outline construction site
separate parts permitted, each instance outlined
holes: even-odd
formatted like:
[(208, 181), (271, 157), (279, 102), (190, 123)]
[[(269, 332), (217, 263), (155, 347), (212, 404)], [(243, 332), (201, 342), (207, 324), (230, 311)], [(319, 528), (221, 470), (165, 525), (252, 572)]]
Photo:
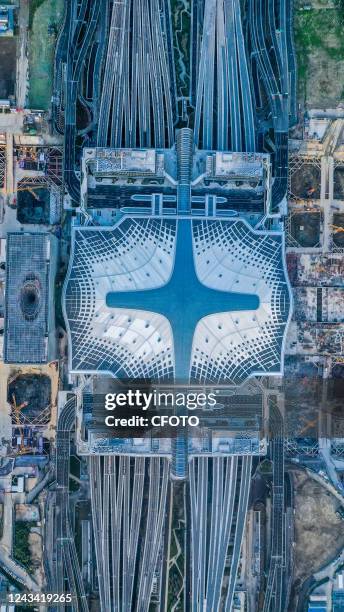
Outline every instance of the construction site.
[[(62, 139), (51, 135), (49, 127), (49, 113), (42, 111), (32, 111), (26, 107), (27, 95), (32, 84), (34, 98), (39, 101), (36, 84), (38, 78), (42, 84), (42, 74), (28, 74), (30, 36), (38, 49), (39, 37), (38, 30), (39, 20), (33, 24), (35, 11), (31, 16), (31, 33), (28, 24), (31, 8), (26, 4), (18, 10), (17, 2), (11, 15), (14, 19), (14, 36), (12, 31), (0, 36), (0, 61), (1, 65), (0, 86), (0, 218), (1, 225), (0, 242), (0, 352), (2, 361), (0, 369), (0, 395), (3, 407), (0, 413), (0, 436), (4, 443), (1, 448), (1, 456), (17, 457), (21, 455), (36, 457), (47, 455), (51, 443), (55, 436), (59, 367), (55, 352), (46, 350), (47, 343), (45, 337), (42, 355), (36, 364), (34, 353), (23, 359), (23, 338), (30, 352), (35, 334), (30, 338), (18, 330), (18, 351), (12, 363), (3, 363), (5, 342), (4, 321), (6, 276), (21, 254), (30, 266), (30, 257), (35, 260), (34, 245), (39, 240), (45, 245), (42, 254), (42, 276), (33, 271), (32, 265), (20, 287), (13, 287), (13, 306), (23, 324), (35, 326), (41, 316), (45, 332), (50, 326), (45, 314), (54, 311), (49, 291), (53, 291), (54, 263), (49, 288), (44, 284), (47, 280), (44, 253), (50, 253), (50, 238), (46, 242), (44, 235), (50, 227), (55, 233), (61, 221), (63, 205), (63, 158)], [(31, 246), (25, 252), (20, 246), (18, 252), (15, 247), (11, 266), (6, 257), (9, 232), (13, 235), (13, 240), (28, 240)], [(40, 7), (46, 23), (54, 9), (53, 3), (48, 7)], [(54, 345), (55, 328), (52, 321), (50, 334)], [(10, 282), (7, 277), (7, 298), (10, 293)], [(49, 45), (53, 49), (53, 38), (49, 37)], [(29, 232), (41, 232), (40, 237)], [(49, 63), (53, 59), (50, 52)]]
[(343, 287), (342, 281), (344, 270), (344, 264), (342, 254), (338, 252), (318, 255), (300, 251), (296, 252), (295, 251), (287, 253), (287, 261), (289, 277), (293, 285), (298, 286), (306, 285), (313, 286), (326, 286)]
[(293, 210), (289, 213), (288, 222), (288, 246), (307, 247), (320, 247), (320, 237), (323, 220), (323, 216), (321, 212), (316, 210), (307, 212), (305, 211)]
[(15, 153), (17, 159), (15, 173), (17, 183), (16, 188), (17, 197), (13, 202), (17, 209), (17, 220), (23, 224), (40, 224), (53, 225), (59, 223), (61, 219), (62, 205), (62, 150), (56, 147), (30, 146), (16, 146)]
[(335, 199), (344, 199), (344, 168), (342, 164), (338, 165), (336, 165), (334, 172), (334, 195)]
[(309, 120), (302, 140), (294, 139), (290, 141), (289, 175), (288, 186), (288, 214), (286, 222), (288, 245), (288, 252), (315, 252), (328, 253), (338, 248), (337, 244), (341, 244), (341, 239), (337, 237), (342, 231), (341, 216), (344, 212), (343, 200), (337, 199), (339, 177), (343, 177), (344, 161), (344, 148), (343, 119), (330, 120), (325, 118), (319, 118), (315, 116)]
[[(289, 328), (286, 346), (285, 369), (283, 384), (285, 399), (285, 410), (284, 419), (287, 457), (298, 461), (301, 456), (310, 461), (320, 461), (319, 439), (324, 436), (332, 440), (330, 444), (332, 456), (343, 457), (344, 446), (336, 440), (344, 435), (342, 406), (344, 366), (344, 204), (342, 186), (344, 162), (344, 120), (312, 116), (305, 124), (302, 139), (290, 141), (288, 209), (285, 219), (287, 246), (287, 268), (293, 291), (294, 305), (292, 321)], [(310, 572), (310, 557), (314, 555), (316, 545), (313, 536), (306, 550), (304, 539), (309, 537), (309, 528), (299, 513), (306, 510), (304, 494), (313, 487), (311, 481), (304, 481), (295, 473), (297, 507), (296, 530), (295, 586)], [(335, 530), (333, 525), (327, 534)], [(335, 518), (335, 507), (332, 511)]]
[(291, 605), (290, 609), (296, 610), (296, 598), (304, 581), (323, 567), (339, 554), (344, 545), (343, 524), (337, 513), (340, 503), (337, 498), (332, 495), (318, 482), (312, 478), (311, 473), (292, 468), (288, 471), (293, 483), (295, 504), (295, 519), (294, 582), (292, 590)]
[(0, 411), (0, 434), (3, 439), (11, 440), (10, 446), (2, 448), (2, 455), (16, 456), (21, 454), (44, 455), (48, 452), (50, 444), (55, 434), (58, 386), (59, 374), (58, 362), (54, 362), (41, 366), (21, 366), (20, 368), (2, 363), (0, 370), (0, 388), (1, 396), (6, 398), (7, 410)]
[(18, 415), (21, 416), (19, 420), (21, 424), (38, 426), (45, 425), (49, 422), (51, 414), (51, 380), (47, 375), (41, 374), (24, 374), (20, 373), (8, 381), (8, 394), (7, 401), (12, 405), (12, 424), (18, 424)]
[(333, 231), (332, 242), (333, 240), (333, 248), (334, 252), (337, 248), (340, 252), (344, 251), (344, 213), (334, 213), (333, 218), (333, 223), (332, 227)]
[(320, 199), (321, 167), (321, 158), (315, 156), (311, 159), (299, 157), (298, 155), (293, 155), (290, 160), (289, 167), (289, 197), (292, 199), (301, 199), (305, 201), (305, 206), (312, 203), (313, 200)]
[(18, 196), (17, 201), (17, 218), (20, 223), (25, 224), (49, 224), (50, 218), (50, 193), (46, 184), (32, 186), (25, 183), (17, 189)]
[(314, 442), (318, 442), (319, 428), (319, 415), (322, 405), (322, 395), (323, 382), (321, 374), (315, 364), (312, 364), (303, 362), (301, 369), (299, 361), (296, 364), (296, 370), (287, 368), (286, 375), (284, 379), (285, 409), (284, 417), (285, 437), (293, 439), (297, 438)]
[(295, 452), (295, 439), (298, 439), (298, 453), (302, 445), (304, 453), (317, 455), (319, 451), (319, 437), (327, 437), (331, 439), (333, 445), (336, 439), (344, 437), (344, 417), (342, 401), (344, 390), (344, 361), (342, 357), (331, 359), (332, 371), (326, 376), (330, 358), (322, 356), (299, 355), (286, 357), (283, 387), (285, 400), (284, 407), (284, 420), (285, 436), (289, 440), (288, 452)]

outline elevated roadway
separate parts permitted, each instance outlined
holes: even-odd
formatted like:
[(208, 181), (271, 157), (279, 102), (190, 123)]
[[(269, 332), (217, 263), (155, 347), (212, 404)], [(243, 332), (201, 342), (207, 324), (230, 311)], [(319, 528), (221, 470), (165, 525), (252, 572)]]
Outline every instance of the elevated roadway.
[[(88, 190), (87, 199), (87, 209), (92, 209), (113, 208), (118, 209), (127, 208), (147, 208), (151, 207), (151, 198), (156, 194), (162, 194), (165, 208), (176, 208), (178, 204), (174, 204), (171, 198), (175, 197), (176, 193), (172, 188), (156, 186), (148, 187), (144, 187), (109, 185), (102, 184)], [(239, 212), (251, 212), (262, 213), (264, 210), (264, 193), (253, 190), (245, 189), (233, 189), (229, 191), (218, 189), (212, 189), (211, 194), (218, 198), (217, 211), (236, 210)], [(200, 188), (196, 190), (191, 190), (191, 209), (194, 211), (205, 209), (205, 199), (210, 190)], [(146, 199), (141, 196), (148, 196)]]
[(227, 560), (231, 549), (231, 560), (226, 597), (225, 609), (231, 611), (241, 550), (242, 540), (245, 527), (251, 479), (252, 456), (232, 457), (215, 458), (201, 457), (192, 459), (189, 465), (191, 526), (191, 596), (190, 609), (194, 612), (201, 610), (208, 612), (219, 609), (223, 595), (223, 581)]
[(271, 548), (270, 559), (270, 563), (265, 594), (263, 612), (283, 612), (284, 608), (285, 554), (285, 512), (284, 489), (284, 448), (283, 421), (278, 406), (271, 402), (270, 408), (271, 412), (272, 438), (270, 443), (272, 451), (273, 471), (272, 502)]
[(66, 72), (66, 101), (64, 117), (65, 130), (64, 151), (64, 176), (66, 184), (72, 200), (78, 203), (80, 196), (80, 182), (75, 172), (76, 132), (76, 110), (79, 91), (80, 80), (84, 63), (92, 41), (97, 26), (102, 0), (93, 0), (89, 6), (89, 0), (82, 0), (80, 5), (74, 0), (74, 5), (72, 26), (69, 30), (68, 48)]
[(58, 426), (56, 436), (56, 463), (55, 467), (56, 479), (55, 537), (56, 545), (56, 560), (51, 579), (57, 592), (61, 593), (66, 592), (65, 582), (67, 578), (70, 591), (76, 596), (75, 603), (76, 610), (83, 612), (88, 612), (88, 605), (76, 550), (73, 531), (70, 520), (69, 507), (69, 474), (70, 452), (70, 437), (75, 419), (76, 397), (74, 396), (65, 403), (58, 420)]
[[(204, 12), (200, 13), (203, 20), (202, 29), (202, 39), (199, 52), (198, 75), (195, 104), (195, 142), (200, 148), (220, 150), (255, 151), (255, 118), (242, 24), (241, 10), (239, 0), (208, 0), (204, 4)], [(197, 37), (192, 44), (192, 48), (197, 50), (199, 43)], [(194, 26), (193, 36), (198, 37), (198, 29)], [(216, 123), (214, 120), (215, 109)]]
[(128, 0), (113, 2), (99, 114), (97, 145), (117, 147), (170, 147), (174, 140), (174, 122), (176, 114), (175, 78), (172, 59), (171, 25), (165, 2), (165, 13), (161, 8), (159, 0), (138, 0), (134, 4)]
[(155, 572), (158, 568), (158, 558), (163, 546), (162, 540), (165, 517), (169, 471), (169, 465), (166, 460), (156, 457), (149, 458), (122, 456), (90, 457), (89, 466), (93, 523), (95, 539), (95, 549), (98, 567), (103, 569), (98, 575), (101, 610), (105, 612), (109, 610), (135, 610), (135, 612), (145, 612), (149, 611)]

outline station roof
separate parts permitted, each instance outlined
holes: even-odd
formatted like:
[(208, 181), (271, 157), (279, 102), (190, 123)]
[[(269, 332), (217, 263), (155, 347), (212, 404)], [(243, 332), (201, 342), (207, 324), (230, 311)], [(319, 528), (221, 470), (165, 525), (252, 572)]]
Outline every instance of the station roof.
[(64, 307), (71, 342), (70, 369), (74, 372), (106, 372), (116, 377), (150, 379), (156, 381), (176, 379), (207, 383), (239, 384), (255, 374), (280, 374), (283, 366), (283, 342), (290, 309), (290, 292), (283, 261), (283, 235), (271, 232), (256, 232), (243, 220), (205, 220), (123, 217), (114, 228), (94, 227), (74, 228), (72, 259), (65, 286)]

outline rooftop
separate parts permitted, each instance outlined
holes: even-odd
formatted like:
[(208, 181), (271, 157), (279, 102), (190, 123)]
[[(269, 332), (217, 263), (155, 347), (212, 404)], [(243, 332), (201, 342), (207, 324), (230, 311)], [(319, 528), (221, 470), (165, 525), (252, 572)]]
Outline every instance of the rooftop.
[(242, 220), (201, 221), (182, 219), (123, 217), (113, 228), (78, 227), (73, 230), (73, 251), (65, 288), (64, 304), (71, 342), (70, 368), (72, 372), (106, 372), (116, 377), (151, 379), (158, 381), (172, 379), (237, 384), (256, 374), (279, 374), (283, 368), (283, 342), (290, 309), (290, 298), (283, 257), (283, 237), (280, 233), (254, 231)]
[(6, 300), (4, 360), (8, 363), (41, 363), (47, 360), (48, 311), (49, 291), (48, 279), (49, 275), (50, 239), (46, 234), (10, 233), (7, 238)]

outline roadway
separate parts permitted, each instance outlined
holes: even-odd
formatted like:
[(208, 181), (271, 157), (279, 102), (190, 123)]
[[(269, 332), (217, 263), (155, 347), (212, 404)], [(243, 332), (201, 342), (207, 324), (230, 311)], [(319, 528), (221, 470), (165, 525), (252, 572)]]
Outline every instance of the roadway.
[(242, 540), (245, 527), (251, 479), (252, 456), (244, 456), (240, 458), (234, 456), (217, 458), (200, 457), (192, 459), (189, 464), (191, 529), (191, 598), (190, 609), (194, 612), (201, 610), (208, 612), (219, 609), (222, 595), (223, 581), (230, 543), (232, 542), (231, 564), (226, 598), (225, 609), (230, 610), (232, 606), (241, 551)]
[[(55, 70), (53, 116), (54, 128), (60, 133), (64, 131), (65, 140), (64, 155), (64, 174), (66, 186), (73, 201), (78, 203), (80, 196), (80, 182), (76, 170), (76, 148), (77, 144), (76, 113), (78, 99), (86, 104), (90, 115), (89, 125), (84, 131), (85, 137), (97, 124), (98, 131), (97, 142), (98, 146), (169, 147), (173, 144), (176, 94), (175, 89), (175, 79), (171, 59), (171, 26), (165, 13), (163, 20), (160, 12), (158, 0), (141, 0), (133, 6), (128, 0), (113, 3), (108, 31), (109, 6), (106, 0), (80, 0), (73, 0), (67, 4), (62, 29), (58, 39), (55, 57)], [(86, 68), (92, 77), (93, 95), (92, 103), (87, 101), (81, 90), (82, 76)], [(89, 65), (94, 43), (97, 45), (94, 66)], [(103, 35), (97, 34), (99, 28)]]
[[(268, 130), (267, 125), (275, 131), (275, 151), (272, 156), (273, 162), (272, 211), (276, 212), (287, 191), (288, 161), (288, 134), (289, 124), (295, 121), (296, 112), (295, 83), (295, 61), (289, 0), (250, 0), (248, 7), (249, 55), (246, 48), (239, 0), (210, 0), (204, 3), (204, 11), (198, 10), (193, 12), (192, 34), (192, 52), (197, 62), (198, 79), (196, 88), (194, 75), (192, 85), (195, 102), (195, 120), (194, 135), (196, 144), (201, 148), (208, 149), (244, 151), (256, 151), (257, 118), (263, 130)], [(203, 35), (200, 42), (200, 30)]]
[(285, 551), (284, 547), (285, 537), (285, 512), (284, 489), (284, 438), (283, 421), (278, 407), (271, 402), (270, 404), (271, 424), (271, 441), (270, 441), (273, 465), (272, 506), (271, 543), (270, 563), (265, 594), (263, 612), (283, 612), (285, 603), (284, 599), (285, 563)]
[(228, 589), (226, 598), (225, 609), (230, 611), (232, 607), (240, 558), (241, 547), (243, 536), (246, 525), (246, 519), (251, 480), (252, 456), (248, 455), (242, 457), (240, 484), (239, 500), (236, 520), (236, 524), (230, 572)]
[[(120, 209), (130, 207), (151, 207), (151, 202), (149, 198), (144, 200), (138, 200), (136, 196), (152, 196), (155, 194), (160, 194), (169, 198), (175, 196), (176, 192), (173, 188), (155, 185), (150, 187), (144, 186), (140, 187), (121, 185), (112, 185), (100, 184), (88, 190), (87, 199), (87, 208), (92, 209), (113, 208)], [(254, 213), (261, 213), (264, 209), (264, 194), (252, 190), (244, 189), (222, 190), (220, 188), (211, 190), (212, 195), (218, 198), (219, 201), (216, 206), (218, 211), (234, 210)], [(191, 207), (193, 211), (201, 210), (205, 210), (205, 198), (209, 191), (205, 188), (199, 188), (191, 191)], [(173, 206), (169, 200), (168, 207)]]
[(275, 134), (276, 152), (274, 158), (274, 169), (273, 173), (274, 179), (271, 192), (271, 208), (274, 213), (278, 212), (279, 205), (285, 196), (287, 191), (288, 179), (288, 132), (276, 132)]
[(159, 0), (139, 0), (133, 3), (128, 0), (124, 0), (113, 3), (99, 113), (97, 145), (116, 147), (151, 147), (158, 148), (171, 147), (174, 141), (174, 120), (176, 116), (175, 103), (175, 76), (172, 67), (172, 57), (171, 26), (166, 17), (166, 13), (160, 12)]
[(79, 180), (75, 172), (76, 160), (75, 156), (77, 131), (76, 126), (76, 109), (78, 97), (83, 95), (80, 89), (82, 73), (87, 63), (99, 20), (101, 8), (105, 8), (106, 0), (72, 0), (66, 3), (62, 27), (59, 34), (55, 51), (54, 82), (52, 112), (53, 127), (59, 134), (64, 133), (65, 138), (64, 159), (64, 174), (65, 182), (72, 199), (78, 204), (80, 195), (80, 187)]
[(163, 536), (169, 476), (169, 465), (166, 460), (158, 457), (133, 457), (122, 455), (118, 457), (112, 455), (104, 457), (91, 456), (89, 461), (90, 486), (97, 566), (102, 569), (98, 574), (101, 611), (135, 610), (135, 612), (147, 612), (149, 609), (155, 573), (159, 568), (158, 558), (163, 546)]
[[(204, 4), (204, 12), (194, 13), (194, 19), (201, 19), (203, 23), (197, 27), (193, 24), (193, 38), (192, 47), (199, 59), (197, 68), (198, 76), (197, 87), (193, 84), (195, 91), (195, 142), (200, 148), (212, 150), (256, 151), (255, 118), (242, 23), (241, 9), (239, 0), (208, 0)], [(203, 32), (201, 46), (198, 39), (200, 28)], [(214, 109), (218, 121), (214, 122)]]
[(63, 67), (67, 61), (67, 57), (69, 33), (69, 29), (72, 23), (71, 14), (71, 10), (73, 6), (72, 1), (64, 4), (64, 11), (63, 18), (55, 47), (54, 64), (53, 98), (52, 105), (52, 124), (56, 132), (62, 135), (64, 132), (64, 99), (63, 76)]
[(2, 568), (6, 574), (23, 586), (26, 590), (35, 593), (40, 592), (41, 588), (31, 577), (26, 570), (1, 548), (0, 549), (0, 568)]
[(61, 593), (66, 592), (65, 578), (67, 578), (70, 591), (76, 596), (75, 605), (76, 610), (85, 612), (89, 610), (75, 545), (73, 530), (71, 525), (69, 507), (69, 474), (70, 452), (70, 436), (75, 420), (76, 398), (74, 395), (64, 406), (59, 417), (56, 435), (56, 461), (55, 465), (56, 483), (55, 531), (56, 556), (53, 569), (51, 573), (51, 579), (54, 586), (54, 591)]
[(80, 192), (80, 182), (75, 172), (76, 156), (75, 158), (76, 146), (76, 114), (77, 102), (79, 93), (80, 81), (85, 60), (90, 48), (97, 26), (102, 2), (99, 0), (93, 0), (89, 6), (89, 0), (82, 0), (78, 7), (78, 1), (74, 0), (72, 26), (69, 30), (67, 62), (66, 73), (66, 101), (64, 117), (65, 133), (64, 146), (64, 174), (65, 182), (72, 199), (79, 204)]
[[(292, 38), (292, 28), (290, 3), (286, 0), (277, 1), (273, 0), (250, 0), (248, 14), (250, 37), (250, 43), (252, 47), (251, 60), (257, 67), (257, 77), (263, 81), (260, 85), (265, 91), (269, 104), (269, 117), (275, 133), (275, 152), (273, 156), (273, 175), (274, 179), (272, 187), (272, 212), (276, 212), (287, 191), (288, 163), (288, 134), (289, 126), (295, 119), (295, 106), (296, 102), (295, 91), (295, 65), (294, 48)], [(267, 3), (267, 17), (265, 9)]]

